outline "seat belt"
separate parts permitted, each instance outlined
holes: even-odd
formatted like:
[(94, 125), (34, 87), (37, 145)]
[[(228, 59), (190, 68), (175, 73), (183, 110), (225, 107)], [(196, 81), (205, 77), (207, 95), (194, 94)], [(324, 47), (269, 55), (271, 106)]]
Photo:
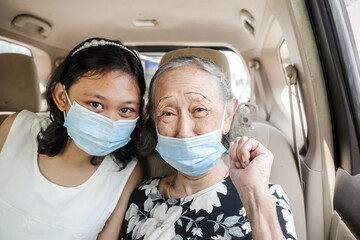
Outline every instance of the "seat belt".
[(299, 170), (299, 174), (302, 190), (303, 188), (303, 192), (305, 188), (305, 182), (304, 182), (302, 177), (301, 162), (298, 149), (296, 137), (296, 132), (295, 119), (293, 106), (292, 95), (292, 86), (296, 87), (295, 88), (298, 107), (301, 124), (304, 140), (304, 145), (307, 151), (307, 143), (305, 133), (304, 125), (301, 108), (300, 107), (300, 102), (298, 90), (298, 76), (297, 71), (294, 65), (291, 64), (286, 67), (287, 81), (289, 100), (291, 119), (291, 123), (293, 135), (293, 143), (294, 153), (297, 160)]
[(261, 79), (260, 72), (260, 63), (258, 60), (254, 59), (253, 59), (248, 62), (248, 64), (250, 69), (251, 81), (251, 99), (250, 97), (251, 102), (255, 103), (256, 99), (255, 94), (255, 86), (258, 88), (261, 101), (263, 104), (266, 116), (266, 121), (269, 121), (270, 117), (269, 111), (265, 100), (265, 93)]

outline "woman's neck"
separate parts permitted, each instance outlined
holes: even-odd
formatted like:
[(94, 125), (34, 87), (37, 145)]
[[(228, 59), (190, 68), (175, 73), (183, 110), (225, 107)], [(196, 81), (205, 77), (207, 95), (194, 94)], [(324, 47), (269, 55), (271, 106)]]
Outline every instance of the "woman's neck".
[(209, 171), (201, 175), (197, 176), (192, 176), (186, 175), (180, 172), (179, 172), (165, 179), (163, 187), (161, 192), (167, 197), (172, 198), (180, 198), (188, 196), (194, 194), (215, 184), (219, 182), (228, 176), (228, 167), (221, 158)]

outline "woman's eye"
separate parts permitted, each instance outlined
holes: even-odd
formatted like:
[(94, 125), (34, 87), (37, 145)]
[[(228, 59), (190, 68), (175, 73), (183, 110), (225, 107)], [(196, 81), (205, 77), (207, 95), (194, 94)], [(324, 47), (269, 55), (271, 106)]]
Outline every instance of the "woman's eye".
[(172, 116), (172, 113), (170, 112), (166, 112), (162, 115), (167, 116)]
[(91, 102), (90, 105), (94, 108), (99, 109), (103, 109), (103, 107), (100, 103), (96, 102)]
[(195, 108), (193, 113), (195, 117), (203, 117), (207, 116), (208, 111), (204, 108)]

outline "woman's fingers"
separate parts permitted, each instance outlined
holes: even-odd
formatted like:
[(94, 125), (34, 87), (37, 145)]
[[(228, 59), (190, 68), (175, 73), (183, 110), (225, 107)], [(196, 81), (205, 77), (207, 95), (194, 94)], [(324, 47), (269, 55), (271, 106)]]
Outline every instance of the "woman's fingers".
[(236, 168), (245, 168), (249, 165), (252, 160), (261, 155), (269, 155), (271, 159), (273, 157), (272, 156), (271, 152), (261, 145), (261, 143), (254, 139), (243, 136), (244, 137), (239, 137), (235, 138), (233, 142), (230, 145), (230, 158)]
[(241, 164), (239, 159), (240, 159), (237, 154), (237, 147), (239, 142), (239, 138), (237, 138), (232, 142), (230, 144), (230, 161), (232, 165), (232, 167), (238, 169), (242, 168)]
[(246, 166), (250, 164), (250, 161), (254, 159), (258, 154), (259, 142), (251, 138), (248, 138), (241, 147), (240, 151), (241, 151), (244, 163)]
[(244, 144), (248, 139), (247, 137), (238, 137), (234, 139), (234, 140), (230, 145), (230, 158), (236, 168), (244, 168), (248, 165), (244, 163), (246, 162), (247, 158), (248, 159), (250, 155), (247, 153), (243, 153), (241, 149)]

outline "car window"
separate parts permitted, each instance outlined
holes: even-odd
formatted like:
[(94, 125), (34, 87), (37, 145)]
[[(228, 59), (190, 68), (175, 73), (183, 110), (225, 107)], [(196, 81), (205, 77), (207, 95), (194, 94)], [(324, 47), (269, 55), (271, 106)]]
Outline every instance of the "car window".
[[(301, 92), (299, 87), (299, 92), (299, 101), (298, 101), (296, 93), (296, 88), (292, 87), (291, 90), (291, 95), (294, 108), (294, 111), (295, 123), (298, 128), (302, 128), (301, 121), (303, 121), (303, 125), (304, 129), (305, 137), (307, 137), (307, 125), (305, 116), (305, 112)], [(281, 63), (282, 68), (285, 81), (288, 79), (286, 71), (286, 67), (290, 64), (292, 64), (292, 63), (290, 55), (286, 41), (284, 40), (282, 44), (280, 45), (279, 50), (279, 56)], [(287, 111), (290, 116), (291, 112), (290, 114), (290, 108), (288, 96), (288, 89), (286, 88), (282, 95), (282, 100)], [(300, 119), (299, 108), (299, 104), (302, 116), (302, 120)]]
[(0, 53), (17, 53), (26, 55), (31, 56), (32, 56), (31, 51), (27, 48), (17, 44), (11, 43), (6, 41), (0, 40)]
[[(238, 98), (240, 102), (245, 102), (249, 101), (250, 97), (251, 90), (248, 75), (243, 62), (239, 55), (229, 50), (222, 50), (221, 52), (225, 54), (229, 62), (231, 74), (231, 80), (232, 88), (234, 96)], [(163, 53), (146, 53), (142, 52), (144, 53), (140, 53), (140, 57), (143, 64), (144, 69), (144, 73), (147, 86), (148, 87), (150, 83), (152, 77), (157, 69), (162, 56), (165, 54)]]
[(360, 14), (359, 16), (360, 10), (360, 0), (344, 0), (347, 12), (349, 17), (350, 23), (351, 28), (353, 33), (354, 38), (357, 49), (358, 54), (360, 55)]

